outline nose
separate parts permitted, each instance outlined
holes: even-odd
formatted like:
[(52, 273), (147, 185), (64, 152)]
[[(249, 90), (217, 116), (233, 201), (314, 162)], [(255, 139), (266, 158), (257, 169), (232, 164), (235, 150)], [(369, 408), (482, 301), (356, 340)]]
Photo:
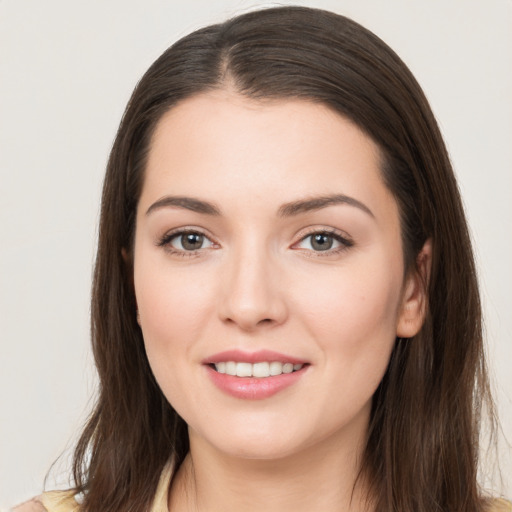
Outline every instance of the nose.
[(288, 315), (282, 276), (277, 263), (265, 250), (252, 250), (247, 249), (236, 251), (226, 264), (225, 272), (221, 279), (221, 289), (218, 306), (219, 314), (222, 322), (238, 326), (241, 330), (249, 332), (265, 327), (275, 326), (284, 323)]

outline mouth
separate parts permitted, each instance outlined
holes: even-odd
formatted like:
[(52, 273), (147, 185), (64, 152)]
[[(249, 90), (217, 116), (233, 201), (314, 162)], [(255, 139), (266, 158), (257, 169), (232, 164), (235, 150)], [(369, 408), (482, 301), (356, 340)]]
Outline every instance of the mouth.
[(255, 352), (251, 352), (236, 350), (229, 350), (212, 356), (202, 361), (213, 384), (223, 392), (233, 397), (240, 399), (256, 400), (268, 398), (303, 380), (311, 363), (291, 356), (268, 350), (262, 350)]
[(296, 372), (302, 369), (306, 364), (300, 363), (294, 364), (289, 362), (271, 361), (265, 361), (253, 363), (247, 362), (225, 361), (221, 361), (216, 363), (211, 363), (208, 365), (218, 373), (232, 376), (250, 378), (250, 377), (259, 378), (266, 378)]

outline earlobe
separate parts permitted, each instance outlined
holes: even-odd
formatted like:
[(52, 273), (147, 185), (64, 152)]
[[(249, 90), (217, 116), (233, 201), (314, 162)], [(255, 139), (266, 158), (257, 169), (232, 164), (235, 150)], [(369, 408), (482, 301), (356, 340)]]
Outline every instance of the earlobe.
[(121, 255), (125, 263), (126, 264), (130, 263), (130, 259), (127, 249), (123, 247), (121, 250)]
[(416, 335), (420, 330), (424, 322), (428, 305), (428, 287), (430, 276), (432, 257), (432, 240), (428, 239), (417, 257), (416, 266), (407, 277), (404, 286), (402, 301), (397, 323), (397, 337), (404, 338), (410, 338)]

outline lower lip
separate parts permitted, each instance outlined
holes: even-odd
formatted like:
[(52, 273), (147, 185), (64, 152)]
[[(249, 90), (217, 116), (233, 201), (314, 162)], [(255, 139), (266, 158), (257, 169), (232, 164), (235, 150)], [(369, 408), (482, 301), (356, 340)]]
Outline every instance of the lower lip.
[(293, 385), (303, 376), (306, 370), (307, 366), (305, 366), (299, 370), (291, 373), (261, 378), (249, 377), (238, 377), (220, 373), (211, 367), (206, 366), (209, 376), (215, 385), (222, 391), (236, 398), (252, 400), (259, 400), (268, 398)]

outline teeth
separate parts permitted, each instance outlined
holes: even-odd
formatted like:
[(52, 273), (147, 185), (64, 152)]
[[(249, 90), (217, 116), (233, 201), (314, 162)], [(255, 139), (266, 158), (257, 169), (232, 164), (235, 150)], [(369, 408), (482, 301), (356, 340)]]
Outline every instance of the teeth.
[(279, 362), (271, 362), (270, 365), (270, 375), (273, 376), (280, 375), (282, 372), (283, 368), (283, 364)]
[(270, 364), (267, 362), (259, 362), (261, 363), (256, 363), (252, 365), (252, 376), (260, 378), (266, 377), (270, 376)]
[(283, 373), (288, 374), (293, 372), (293, 364), (291, 363), (286, 363), (284, 364), (283, 365)]
[(236, 376), (241, 377), (251, 377), (252, 375), (252, 364), (243, 362), (240, 362), (236, 364)]
[(214, 364), (215, 368), (218, 372), (233, 376), (242, 377), (251, 377), (262, 378), (284, 374), (288, 374), (300, 370), (303, 366), (303, 364), (282, 363), (277, 361), (267, 362), (260, 362), (252, 364), (247, 362), (241, 362), (228, 361)]
[(229, 375), (236, 375), (236, 363), (231, 361), (225, 363), (225, 373)]
[(272, 361), (270, 364), (270, 375), (274, 376), (275, 375), (281, 375), (282, 372), (283, 374), (283, 364), (278, 361)]

